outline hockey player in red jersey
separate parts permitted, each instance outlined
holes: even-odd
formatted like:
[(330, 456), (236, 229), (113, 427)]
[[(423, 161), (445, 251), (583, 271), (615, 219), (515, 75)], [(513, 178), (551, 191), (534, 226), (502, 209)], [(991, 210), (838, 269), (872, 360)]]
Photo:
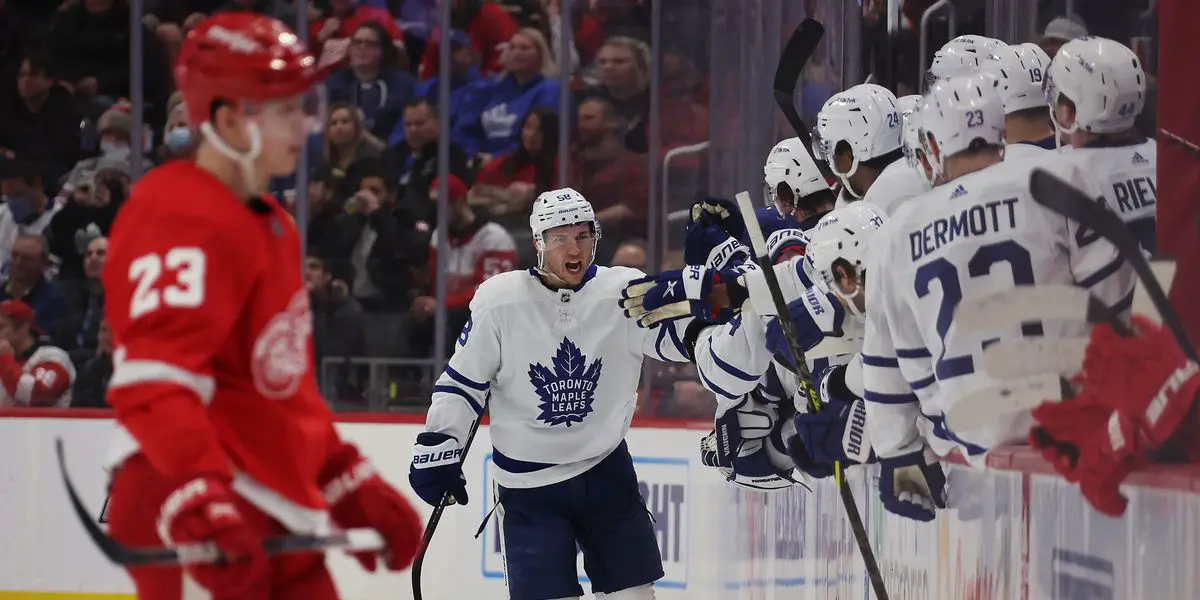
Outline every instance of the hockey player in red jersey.
[[(109, 510), (110, 534), (119, 542), (133, 546), (213, 542), (225, 553), (225, 561), (186, 567), (130, 569), (140, 599), (175, 600), (197, 584), (219, 599), (325, 600), (338, 597), (321, 554), (266, 557), (260, 546), (263, 537), (361, 527), (376, 528), (389, 546), (382, 556), (387, 569), (402, 570), (412, 562), (422, 532), (419, 517), (407, 501), (379, 476), (354, 446), (339, 439), (312, 370), (311, 314), (301, 272), (301, 249), (297, 229), (281, 205), (263, 196), (268, 178), (293, 172), (309, 128), (310, 92), (326, 75), (290, 30), (277, 20), (253, 13), (227, 12), (213, 17), (188, 33), (174, 70), (192, 128), (201, 138), (194, 160), (171, 163), (152, 170), (135, 185), (112, 229), (105, 273), (106, 315), (114, 340), (114, 369), (108, 395), (120, 426), (111, 461), (114, 467)], [(366, 569), (375, 569), (376, 555), (355, 555)]]

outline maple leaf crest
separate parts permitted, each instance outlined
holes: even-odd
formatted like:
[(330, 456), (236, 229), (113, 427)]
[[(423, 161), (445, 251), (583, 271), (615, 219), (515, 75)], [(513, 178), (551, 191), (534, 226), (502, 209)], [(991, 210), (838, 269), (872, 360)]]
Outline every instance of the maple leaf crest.
[(538, 419), (550, 426), (564, 424), (569, 427), (574, 423), (582, 422), (585, 417), (594, 411), (593, 404), (596, 389), (602, 368), (602, 360), (598, 358), (589, 364), (579, 348), (565, 337), (551, 359), (553, 369), (540, 363), (530, 363), (528, 375), (540, 401), (538, 406), (541, 410)]

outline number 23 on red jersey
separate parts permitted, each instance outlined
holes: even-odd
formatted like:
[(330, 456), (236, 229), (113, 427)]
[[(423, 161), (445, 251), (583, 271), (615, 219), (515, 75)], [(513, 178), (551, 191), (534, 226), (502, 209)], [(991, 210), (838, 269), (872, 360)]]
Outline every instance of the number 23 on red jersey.
[(203, 249), (196, 247), (174, 247), (163, 253), (149, 253), (134, 259), (129, 266), (128, 278), (134, 289), (129, 305), (130, 319), (136, 319), (163, 306), (174, 308), (195, 308), (202, 305), (205, 298), (206, 256)]

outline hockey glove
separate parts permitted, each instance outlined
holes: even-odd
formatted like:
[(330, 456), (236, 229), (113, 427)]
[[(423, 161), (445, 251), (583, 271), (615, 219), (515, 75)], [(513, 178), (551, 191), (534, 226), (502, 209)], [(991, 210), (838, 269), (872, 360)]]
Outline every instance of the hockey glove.
[(723, 198), (709, 197), (692, 205), (689, 221), (689, 232), (693, 224), (704, 226), (714, 226), (725, 233), (725, 237), (731, 237), (742, 241), (746, 234), (745, 224), (735, 201)]
[(414, 490), (421, 499), (431, 506), (438, 507), (446, 493), (450, 495), (448, 503), (466, 505), (469, 499), (466, 488), (466, 480), (461, 468), (461, 451), (456, 440), (450, 436), (440, 433), (426, 432), (418, 435), (414, 449), (413, 463), (410, 469), (409, 480)]
[[(833, 312), (832, 321), (834, 328), (829, 333), (840, 336), (840, 326), (844, 318), (844, 308), (839, 301), (821, 292), (816, 288), (809, 288), (801, 298), (791, 302), (787, 306), (790, 320), (798, 338), (798, 342), (804, 351), (812, 350), (827, 334), (818, 323), (830, 323), (828, 312)], [(768, 323), (766, 333), (766, 342), (768, 350), (788, 364), (796, 367), (796, 361), (778, 318), (772, 318)]]
[(622, 298), (619, 303), (627, 318), (636, 319), (639, 327), (652, 328), (664, 322), (689, 317), (708, 318), (712, 312), (707, 301), (708, 295), (718, 277), (715, 271), (696, 265), (690, 265), (682, 270), (672, 270), (631, 281), (622, 292)]
[(166, 544), (173, 545), (207, 542), (215, 544), (222, 554), (221, 561), (210, 563), (189, 563), (185, 567), (189, 576), (216, 597), (267, 597), (269, 590), (269, 559), (261, 547), (262, 537), (247, 524), (237, 506), (237, 500), (227, 482), (213, 477), (201, 476), (186, 482), (169, 495), (162, 505), (157, 522), (159, 535)]
[(945, 496), (946, 480), (945, 474), (936, 457), (927, 447), (916, 452), (889, 458), (880, 458), (879, 462), (881, 466), (879, 486), (881, 502), (889, 512), (910, 519), (927, 522), (935, 519), (935, 509), (946, 508)]
[[(825, 466), (819, 472), (831, 471), (833, 464), (838, 461), (849, 464), (863, 464), (875, 461), (867, 433), (865, 403), (852, 395), (844, 384), (845, 365), (828, 368), (816, 377), (822, 403), (822, 410), (818, 412), (797, 412), (794, 418), (797, 436), (788, 442), (790, 452), (805, 457), (807, 462)], [(797, 461), (797, 466), (807, 472), (806, 466)]]
[(744, 441), (756, 440), (768, 437), (778, 422), (778, 412), (776, 407), (761, 400), (756, 393), (744, 395), (738, 402), (729, 402), (718, 400), (718, 413), (714, 418), (715, 454), (713, 458), (702, 461), (709, 466), (732, 466), (734, 456)]
[(704, 464), (715, 467), (732, 485), (757, 491), (772, 491), (785, 489), (797, 484), (807, 486), (795, 471), (782, 439), (793, 436), (790, 419), (780, 419), (770, 435), (762, 438), (743, 441), (734, 451), (727, 464), (717, 457), (728, 456), (728, 451), (718, 452), (716, 447), (719, 442), (715, 431), (701, 440), (701, 457)]
[[(393, 487), (382, 479), (372, 465), (360, 455), (356, 447), (344, 443), (329, 459), (318, 479), (335, 524), (344, 529), (367, 527), (375, 529), (383, 538), (387, 547), (383, 555), (386, 567), (397, 572), (405, 569), (413, 562), (422, 537), (422, 526), (420, 518), (410, 503)], [(368, 572), (376, 570), (376, 552), (362, 552), (353, 555)]]
[(689, 227), (685, 239), (684, 260), (685, 264), (695, 264), (718, 270), (739, 264), (747, 260), (750, 254), (748, 248), (734, 238), (729, 236), (717, 226), (712, 225), (705, 227)]
[[(1180, 431), (1194, 432), (1196, 425), (1193, 409), (1200, 391), (1200, 366), (1186, 359), (1168, 331), (1141, 317), (1133, 317), (1134, 337), (1120, 337), (1107, 325), (1098, 325), (1093, 330), (1079, 379), (1082, 389), (1075, 399), (1060, 403), (1044, 403), (1032, 412), (1039, 425), (1030, 432), (1030, 442), (1057, 471), (1070, 481), (1079, 483), (1082, 493), (1098, 511), (1113, 516), (1122, 515), (1128, 503), (1118, 487), (1129, 473), (1149, 463), (1151, 452), (1165, 444)], [(1200, 455), (1200, 448), (1185, 449), (1192, 456)]]

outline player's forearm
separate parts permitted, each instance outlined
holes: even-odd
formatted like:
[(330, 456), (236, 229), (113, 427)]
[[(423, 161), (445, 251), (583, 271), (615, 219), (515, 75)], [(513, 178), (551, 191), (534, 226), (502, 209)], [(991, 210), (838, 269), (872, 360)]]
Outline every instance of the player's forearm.
[(732, 400), (750, 392), (756, 388), (763, 375), (770, 366), (771, 355), (766, 347), (765, 330), (759, 316), (747, 305), (742, 314), (727, 323), (706, 328), (698, 335), (695, 347), (695, 361), (702, 385), (714, 394)]
[(118, 421), (138, 442), (140, 451), (160, 473), (172, 478), (184, 478), (205, 474), (228, 480), (232, 480), (232, 468), (199, 398), (190, 392), (172, 384), (144, 384), (110, 391), (109, 402), (116, 408)]
[(425, 430), (451, 436), (462, 443), (473, 422), (482, 416), (490, 387), (489, 383), (473, 381), (450, 366), (435, 383), (432, 396), (431, 406), (427, 414)]

